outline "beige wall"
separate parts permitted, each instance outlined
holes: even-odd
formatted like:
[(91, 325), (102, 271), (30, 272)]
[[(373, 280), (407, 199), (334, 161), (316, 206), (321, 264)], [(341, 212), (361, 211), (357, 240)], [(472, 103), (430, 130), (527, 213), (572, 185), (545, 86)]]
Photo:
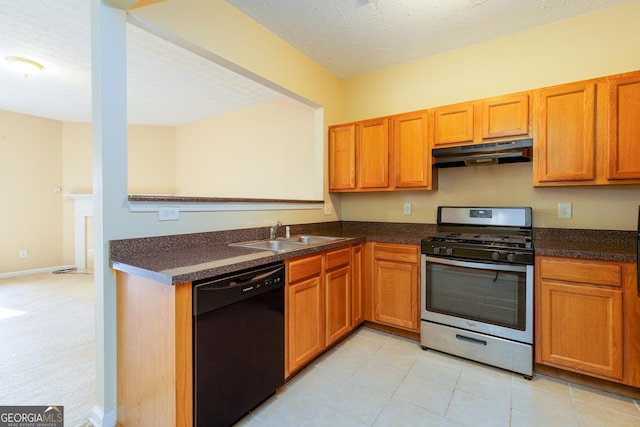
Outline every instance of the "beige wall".
[[(134, 194), (174, 194), (176, 186), (175, 141), (175, 128), (168, 126), (152, 126), (130, 125), (128, 131), (129, 142), (128, 149), (129, 161), (127, 166), (129, 178), (129, 193)], [(92, 194), (92, 158), (91, 123), (61, 122), (62, 132), (62, 191), (66, 194)], [(62, 214), (63, 264), (74, 264), (74, 201), (65, 196), (62, 201), (63, 209)], [(87, 250), (93, 249), (92, 231), (92, 220), (87, 220)]]
[[(628, 4), (487, 42), (350, 79), (345, 81), (345, 109), (341, 122), (356, 120), (415, 110), (640, 69), (640, 26), (636, 23), (640, 12), (640, 0)], [(443, 204), (525, 205), (534, 207), (534, 226), (541, 227), (613, 229), (630, 230), (637, 228), (637, 211), (640, 204), (640, 185), (593, 188), (532, 188), (532, 164), (458, 168), (439, 171), (439, 191), (366, 194), (345, 194), (341, 196), (341, 220), (381, 220), (397, 222), (435, 222), (436, 206)], [(574, 214), (572, 219), (557, 219), (557, 202), (573, 202)], [(413, 215), (404, 215), (402, 206), (406, 202), (414, 204)]]
[[(62, 193), (55, 193), (53, 188), (62, 185), (62, 124), (56, 121), (10, 112), (0, 111), (0, 173), (2, 209), (0, 225), (0, 274), (15, 271), (31, 270), (44, 267), (56, 266), (62, 264)], [(28, 254), (27, 258), (19, 258), (19, 252), (25, 248)]]
[(128, 165), (129, 194), (176, 194), (176, 129), (172, 126), (152, 126), (130, 125), (128, 131), (128, 154), (129, 158)]
[(315, 112), (313, 108), (286, 97), (281, 98), (177, 127), (177, 195), (196, 196), (297, 199), (302, 200), (323, 200), (323, 162), (322, 151), (316, 149), (316, 145), (322, 145), (322, 133), (318, 142), (314, 133)]

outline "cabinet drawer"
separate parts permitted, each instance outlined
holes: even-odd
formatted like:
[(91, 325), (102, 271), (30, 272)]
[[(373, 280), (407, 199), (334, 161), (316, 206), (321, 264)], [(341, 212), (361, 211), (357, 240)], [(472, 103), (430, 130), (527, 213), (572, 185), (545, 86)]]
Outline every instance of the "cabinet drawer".
[(349, 265), (350, 261), (351, 253), (350, 247), (344, 248), (332, 251), (326, 253), (326, 262), (325, 267), (327, 271), (337, 268), (342, 266)]
[(419, 259), (419, 251), (417, 245), (397, 244), (376, 243), (374, 247), (374, 259), (381, 259), (393, 261), (397, 261), (414, 263), (418, 263)]
[(609, 262), (591, 261), (565, 260), (546, 258), (540, 260), (540, 277), (543, 279), (558, 280), (616, 287), (621, 287), (622, 277), (622, 269), (620, 265), (612, 264)]
[(311, 256), (291, 260), (287, 262), (287, 283), (293, 283), (309, 277), (320, 275), (322, 270), (322, 254)]

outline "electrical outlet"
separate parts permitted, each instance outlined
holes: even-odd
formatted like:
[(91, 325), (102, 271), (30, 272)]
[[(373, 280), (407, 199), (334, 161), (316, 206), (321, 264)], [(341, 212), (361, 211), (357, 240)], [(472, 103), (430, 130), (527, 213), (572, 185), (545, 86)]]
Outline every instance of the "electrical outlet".
[(572, 217), (572, 207), (571, 203), (558, 203), (557, 210), (558, 208), (558, 215), (557, 213), (558, 218), (569, 219)]
[(158, 220), (160, 221), (164, 221), (179, 220), (179, 208), (177, 207), (159, 207), (158, 210)]
[(327, 215), (331, 215), (332, 213), (332, 207), (331, 203), (325, 203), (324, 206), (324, 214)]
[(19, 251), (19, 258), (26, 258), (28, 257), (28, 253), (27, 249), (22, 249), (20, 250)]
[(403, 207), (404, 213), (406, 215), (410, 215), (412, 212), (412, 208), (411, 203), (405, 203)]

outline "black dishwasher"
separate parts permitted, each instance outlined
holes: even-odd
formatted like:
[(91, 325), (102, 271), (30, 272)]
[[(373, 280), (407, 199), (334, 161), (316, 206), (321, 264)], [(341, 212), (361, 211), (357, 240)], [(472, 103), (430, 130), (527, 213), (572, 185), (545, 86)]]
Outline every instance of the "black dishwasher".
[(194, 281), (193, 303), (194, 325), (194, 426), (199, 427), (230, 426), (274, 393), (284, 382), (284, 290), (285, 274), (284, 264), (280, 262), (218, 277)]

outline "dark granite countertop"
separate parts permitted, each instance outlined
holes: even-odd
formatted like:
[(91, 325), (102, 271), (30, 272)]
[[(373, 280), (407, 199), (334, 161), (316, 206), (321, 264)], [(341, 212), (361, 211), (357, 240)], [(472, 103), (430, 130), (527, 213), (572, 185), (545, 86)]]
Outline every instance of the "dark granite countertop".
[[(344, 245), (367, 241), (413, 244), (419, 244), (422, 239), (436, 232), (436, 225), (429, 224), (366, 222), (336, 221), (337, 222), (291, 225), (291, 234), (310, 234), (343, 237), (342, 240), (279, 254), (269, 251), (232, 247), (227, 243), (265, 239), (268, 237), (268, 227), (132, 239), (110, 241), (111, 263), (114, 269), (144, 277), (163, 283), (174, 285), (220, 275), (290, 258), (336, 248)], [(545, 255), (636, 262), (636, 233), (631, 231), (591, 230), (533, 228), (534, 251), (538, 255)]]
[(228, 243), (266, 239), (268, 235), (268, 227), (215, 232), (116, 240), (110, 242), (110, 258), (112, 267), (117, 270), (147, 278), (163, 283), (173, 285), (220, 275), (290, 258), (314, 253), (368, 240), (381, 242), (419, 244), (421, 239), (435, 231), (435, 226), (420, 224), (377, 223), (357, 222), (332, 222), (311, 224), (291, 225), (291, 234), (310, 234), (341, 237), (345, 239), (325, 244), (305, 247), (284, 253), (227, 246)]
[(632, 231), (604, 230), (562, 229), (545, 228), (541, 229), (533, 228), (533, 242), (536, 255), (558, 256), (567, 257), (595, 259), (633, 262), (637, 261), (637, 241), (636, 232)]

